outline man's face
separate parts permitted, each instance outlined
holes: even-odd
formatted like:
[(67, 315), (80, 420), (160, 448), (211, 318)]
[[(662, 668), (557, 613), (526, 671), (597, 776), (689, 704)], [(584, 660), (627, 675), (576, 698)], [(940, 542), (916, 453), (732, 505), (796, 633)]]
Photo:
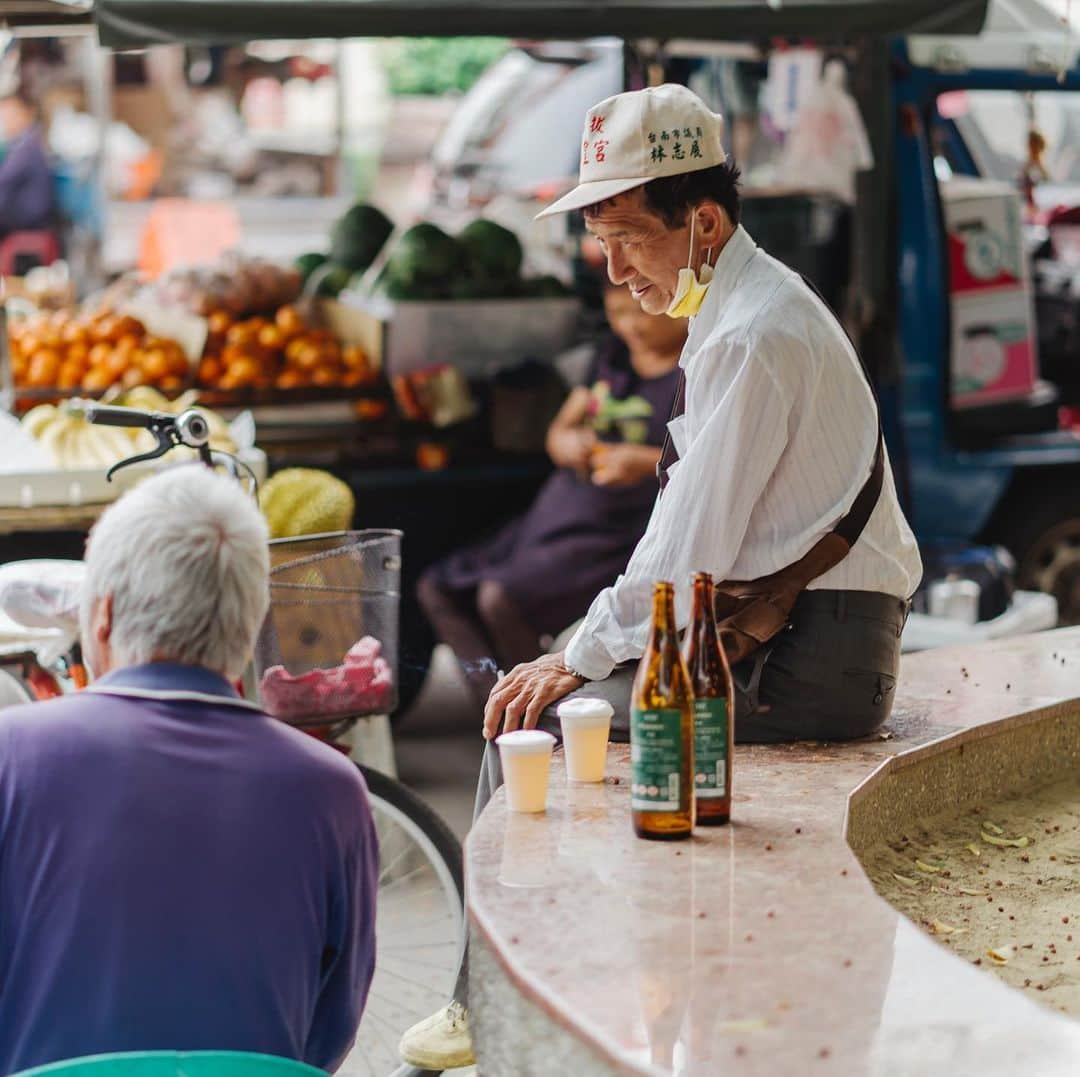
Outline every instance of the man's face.
[(646, 207), (642, 188), (636, 188), (603, 204), (597, 214), (586, 217), (586, 227), (598, 240), (607, 258), (609, 279), (615, 284), (628, 286), (631, 294), (645, 312), (652, 314), (665, 313), (676, 292), (679, 271), (688, 265), (690, 234), (689, 218), (684, 226), (673, 229)]

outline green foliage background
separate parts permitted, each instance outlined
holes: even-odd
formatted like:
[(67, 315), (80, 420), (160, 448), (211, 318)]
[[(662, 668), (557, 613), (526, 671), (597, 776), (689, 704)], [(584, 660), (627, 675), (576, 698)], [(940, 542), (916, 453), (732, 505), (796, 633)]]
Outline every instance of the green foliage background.
[(381, 49), (391, 93), (395, 95), (438, 95), (453, 91), (463, 92), (469, 89), (486, 68), (510, 47), (505, 39), (484, 37), (394, 39), (384, 42)]

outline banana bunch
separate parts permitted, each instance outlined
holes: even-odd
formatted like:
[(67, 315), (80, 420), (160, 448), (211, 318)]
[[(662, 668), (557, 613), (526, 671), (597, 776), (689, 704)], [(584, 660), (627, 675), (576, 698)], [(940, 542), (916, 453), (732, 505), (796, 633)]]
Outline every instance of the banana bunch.
[[(88, 423), (82, 414), (49, 404), (42, 404), (27, 412), (22, 421), (23, 429), (40, 444), (60, 470), (104, 469), (121, 460), (152, 450), (157, 442), (149, 431), (96, 425)], [(189, 391), (172, 402), (151, 387), (139, 387), (129, 391), (114, 402), (119, 405), (148, 410), (178, 414), (193, 406), (197, 394)], [(236, 447), (226, 422), (220, 415), (207, 409), (198, 408), (210, 425), (210, 448), (235, 453)], [(194, 450), (178, 449), (168, 457), (177, 460), (194, 455)]]
[(153, 447), (154, 439), (147, 431), (130, 431), (120, 428), (90, 425), (81, 414), (69, 412), (50, 404), (41, 404), (30, 411), (22, 418), (22, 426), (41, 446), (49, 455), (59, 470), (101, 469)]

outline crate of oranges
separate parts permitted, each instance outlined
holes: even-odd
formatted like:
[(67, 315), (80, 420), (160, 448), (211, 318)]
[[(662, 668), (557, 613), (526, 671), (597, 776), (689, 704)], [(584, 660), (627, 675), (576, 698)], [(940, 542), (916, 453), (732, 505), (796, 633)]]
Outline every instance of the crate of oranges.
[(208, 335), (205, 351), (197, 370), (197, 383), (201, 388), (235, 396), (313, 398), (325, 396), (358, 395), (358, 391), (378, 383), (379, 374), (362, 347), (344, 344), (329, 330), (304, 317), (296, 306), (286, 304), (271, 317), (260, 316), (238, 319), (221, 309), (208, 316)]
[(15, 387), (21, 397), (30, 400), (65, 394), (98, 395), (115, 386), (129, 389), (139, 385), (151, 385), (167, 393), (179, 392), (190, 383), (193, 371), (179, 343), (150, 334), (140, 321), (128, 315), (105, 312), (87, 314), (68, 309), (51, 313), (42, 312), (9, 322), (10, 361)]

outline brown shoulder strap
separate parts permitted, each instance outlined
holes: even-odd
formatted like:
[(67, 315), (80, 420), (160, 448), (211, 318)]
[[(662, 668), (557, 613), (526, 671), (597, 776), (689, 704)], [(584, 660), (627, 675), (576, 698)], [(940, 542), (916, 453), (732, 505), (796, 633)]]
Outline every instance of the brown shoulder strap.
[[(668, 482), (668, 469), (678, 458), (678, 454), (675, 448), (669, 429), (665, 426), (665, 434), (661, 452), (661, 456), (656, 469), (660, 490), (663, 491)], [(680, 366), (676, 390), (668, 423), (685, 413), (685, 395), (686, 389), (684, 369)]]

